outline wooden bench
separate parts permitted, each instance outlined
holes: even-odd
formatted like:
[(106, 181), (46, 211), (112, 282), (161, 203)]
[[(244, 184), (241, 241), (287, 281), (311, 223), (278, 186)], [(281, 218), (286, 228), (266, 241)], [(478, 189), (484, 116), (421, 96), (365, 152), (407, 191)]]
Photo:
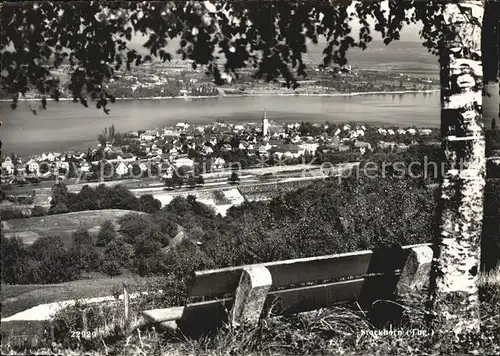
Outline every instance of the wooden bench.
[(433, 253), (430, 244), (423, 244), (376, 251), (366, 251), (280, 261), (251, 265), (200, 271), (195, 272), (189, 295), (190, 299), (202, 297), (203, 301), (170, 308), (143, 311), (143, 315), (147, 321), (169, 329), (178, 325), (183, 331), (198, 325), (200, 330), (213, 330), (225, 323), (229, 323), (234, 326), (245, 324), (256, 325), (261, 317), (268, 315), (286, 315), (329, 307), (338, 302), (350, 302), (357, 301), (361, 304), (369, 304), (376, 300), (393, 298), (399, 290), (421, 288), (428, 280)]

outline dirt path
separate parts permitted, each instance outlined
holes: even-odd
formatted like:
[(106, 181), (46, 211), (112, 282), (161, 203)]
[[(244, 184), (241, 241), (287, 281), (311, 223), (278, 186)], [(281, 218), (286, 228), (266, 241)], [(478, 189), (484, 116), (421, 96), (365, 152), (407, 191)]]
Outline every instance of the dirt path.
[[(25, 310), (8, 317), (1, 319), (1, 322), (16, 321), (35, 321), (49, 320), (59, 311), (69, 306), (75, 305), (76, 300), (67, 300), (63, 301), (45, 304), (41, 304), (31, 308)], [(115, 300), (115, 297), (111, 296), (107, 296), (105, 297), (99, 297), (93, 298), (81, 299), (78, 301), (87, 304), (94, 303), (98, 303)], [(136, 297), (141, 293), (131, 293), (130, 296), (131, 300)], [(118, 297), (119, 300), (123, 300), (123, 294)]]

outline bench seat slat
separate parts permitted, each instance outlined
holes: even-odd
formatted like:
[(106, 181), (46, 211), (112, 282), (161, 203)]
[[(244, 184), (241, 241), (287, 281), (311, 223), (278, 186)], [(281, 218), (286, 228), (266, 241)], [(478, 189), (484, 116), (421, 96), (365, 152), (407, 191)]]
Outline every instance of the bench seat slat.
[(362, 304), (370, 303), (378, 299), (389, 298), (394, 291), (398, 276), (374, 276), (372, 277), (362, 278), (346, 281), (336, 282), (276, 291), (269, 294), (266, 303), (268, 308), (274, 304), (273, 312), (282, 315), (286, 315), (316, 310), (318, 309), (332, 307), (335, 303), (359, 301)]
[[(266, 300), (266, 309), (273, 308), (272, 310), (284, 315), (315, 310), (329, 307), (336, 303), (359, 301), (363, 303), (390, 296), (393, 293), (398, 276), (376, 276), (344, 281), (275, 291), (268, 293)], [(227, 320), (227, 312), (232, 309), (233, 298), (220, 299), (189, 304), (185, 307), (179, 307), (151, 310), (143, 312), (148, 319), (157, 323), (182, 319), (185, 323), (219, 319)]]

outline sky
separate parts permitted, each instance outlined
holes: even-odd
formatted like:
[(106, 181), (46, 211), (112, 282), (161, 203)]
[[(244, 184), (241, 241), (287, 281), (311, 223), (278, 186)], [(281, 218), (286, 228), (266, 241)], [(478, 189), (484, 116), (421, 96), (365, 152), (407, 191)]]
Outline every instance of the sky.
[[(405, 23), (400, 33), (400, 41), (411, 42), (417, 42), (422, 43), (422, 39), (420, 38), (419, 31), (421, 27), (420, 23), (407, 25)], [(135, 35), (130, 42), (130, 47), (145, 53), (147, 53), (140, 47), (147, 41), (147, 37), (143, 37), (142, 34)], [(369, 17), (367, 20), (372, 30), (371, 35), (375, 41), (381, 41), (382, 39), (380, 33), (373, 30), (375, 20)], [(359, 30), (361, 26), (357, 20), (351, 22), (352, 35), (356, 40), (358, 37)], [(172, 52), (179, 48), (179, 39), (174, 39), (169, 41), (169, 43), (166, 48), (167, 50)], [(203, 1), (209, 11), (215, 11), (215, 7), (208, 1)], [(323, 37), (319, 37), (319, 43), (322, 44), (326, 43), (326, 39)], [(387, 1), (383, 1), (381, 6), (388, 8)], [(354, 2), (348, 10), (349, 11), (354, 10)], [(309, 46), (310, 41), (308, 41)]]
[[(408, 41), (415, 42), (420, 41), (419, 33), (419, 25), (415, 24), (405, 25), (401, 33), (401, 41)], [(207, 9), (214, 12), (216, 11), (215, 6), (209, 1), (203, 1)], [(359, 32), (360, 25), (359, 25), (358, 21), (353, 21), (352, 25), (352, 29), (354, 33)], [(348, 12), (354, 12), (356, 4), (360, 1), (354, 1), (347, 9)], [(389, 10), (388, 0), (383, 0), (385, 1), (381, 1), (381, 5), (382, 9)], [(374, 25), (374, 19), (368, 17), (367, 21), (371, 26), (372, 29)], [(376, 39), (381, 39), (380, 35), (376, 34), (379, 38)]]

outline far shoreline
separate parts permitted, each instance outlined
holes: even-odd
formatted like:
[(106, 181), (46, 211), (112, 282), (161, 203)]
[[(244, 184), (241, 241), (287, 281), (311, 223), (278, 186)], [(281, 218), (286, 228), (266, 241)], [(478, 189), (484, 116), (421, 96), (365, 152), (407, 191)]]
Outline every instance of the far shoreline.
[[(242, 97), (257, 98), (261, 97), (264, 98), (281, 97), (285, 98), (292, 97), (310, 97), (311, 99), (315, 97), (341, 97), (345, 98), (352, 97), (360, 97), (375, 96), (380, 95), (380, 100), (388, 100), (388, 95), (421, 94), (431, 93), (440, 91), (437, 89), (432, 90), (383, 91), (367, 92), (337, 93), (312, 94), (308, 93), (287, 93), (257, 92), (246, 94), (231, 94), (212, 96), (153, 97), (131, 98), (116, 98), (115, 104), (119, 101), (131, 103), (135, 100), (138, 102), (157, 101), (161, 100), (184, 99), (186, 106), (189, 101), (195, 100), (202, 104), (202, 99), (235, 98)], [(91, 142), (96, 142), (90, 135), (88, 139), (75, 142), (58, 142), (57, 148), (45, 148), (46, 151), (70, 150), (83, 151), (92, 146)], [(5, 151), (10, 153), (15, 152), (23, 157), (29, 157), (42, 151), (45, 149), (40, 148), (26, 147), (18, 150), (14, 147), (10, 150), (4, 147)], [(404, 123), (396, 123), (389, 121), (384, 121), (382, 117), (381, 119), (376, 121), (368, 120), (355, 121), (360, 124), (387, 126), (404, 126)], [(36, 99), (21, 99), (18, 104), (26, 103), (29, 106), (40, 102), (40, 98)], [(73, 98), (60, 98), (60, 102), (72, 102)], [(83, 109), (83, 107), (79, 102), (75, 102), (75, 109), (78, 107)], [(0, 101), (7, 102), (12, 102), (12, 99), (0, 99)], [(93, 102), (89, 102), (88, 108), (92, 109), (94, 104)], [(113, 104), (109, 104), (109, 108), (113, 111)], [(54, 102), (54, 99), (47, 99), (47, 101)], [(439, 125), (430, 124), (431, 128)], [(8, 110), (6, 104), (3, 109)], [(223, 104), (223, 99), (218, 103)], [(61, 104), (66, 108), (67, 104)], [(177, 101), (177, 103), (182, 103), (182, 101)], [(425, 127), (418, 124), (416, 126)], [(142, 128), (147, 130), (147, 127)]]
[[(225, 98), (248, 97), (262, 97), (285, 96), (298, 96), (321, 97), (347, 97), (352, 96), (375, 95), (413, 94), (439, 92), (440, 90), (438, 89), (433, 89), (429, 90), (417, 90), (395, 91), (379, 91), (363, 92), (341, 93), (325, 93), (321, 94), (299, 93), (260, 93), (238, 94), (222, 94), (211, 96), (181, 96), (139, 97), (135, 98), (131, 97), (116, 98), (116, 101), (150, 100), (165, 100), (182, 99), (186, 100), (195, 99), (208, 99)], [(41, 100), (41, 98), (28, 98), (24, 99), (19, 99), (25, 102), (35, 102)], [(61, 98), (57, 101), (72, 102), (73, 98)], [(14, 99), (0, 99), (0, 102), (10, 102)], [(48, 98), (45, 100), (53, 102), (56, 99)]]

